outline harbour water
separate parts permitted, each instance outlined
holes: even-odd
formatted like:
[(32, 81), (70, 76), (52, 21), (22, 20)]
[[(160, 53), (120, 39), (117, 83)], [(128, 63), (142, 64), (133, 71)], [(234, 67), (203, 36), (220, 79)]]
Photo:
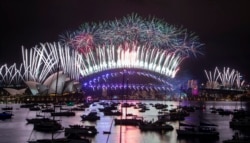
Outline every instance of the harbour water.
[[(95, 122), (87, 122), (89, 121), (82, 122), (80, 116), (89, 112), (93, 109), (97, 109), (103, 107), (97, 103), (91, 106), (84, 111), (75, 111), (76, 115), (72, 117), (55, 117), (55, 119), (60, 121), (63, 127), (67, 127), (72, 124), (91, 125), (95, 125), (99, 133), (94, 137), (90, 138), (92, 143), (161, 143), (222, 143), (223, 140), (230, 139), (232, 138), (232, 136), (236, 131), (231, 129), (229, 126), (229, 122), (233, 115), (225, 116), (211, 113), (210, 109), (211, 107), (231, 110), (238, 109), (242, 108), (249, 111), (249, 103), (244, 102), (228, 101), (208, 101), (204, 102), (190, 101), (174, 102), (176, 101), (132, 101), (132, 100), (128, 103), (139, 103), (137, 102), (145, 103), (150, 110), (143, 112), (139, 112), (138, 110), (131, 107), (127, 109), (127, 113), (131, 113), (135, 115), (142, 116), (146, 120), (157, 120), (158, 110), (151, 106), (152, 104), (159, 103), (167, 104), (169, 110), (175, 108), (180, 105), (183, 106), (200, 106), (205, 108), (202, 110), (196, 110), (195, 112), (191, 112), (189, 116), (185, 118), (184, 122), (193, 124), (197, 124), (201, 121), (212, 123), (219, 125), (215, 128), (220, 132), (219, 139), (215, 140), (204, 140), (195, 138), (185, 139), (178, 139), (176, 131), (179, 127), (179, 122), (175, 121), (167, 122), (174, 127), (174, 131), (160, 132), (150, 132), (152, 131), (143, 132), (136, 126), (126, 126), (114, 125), (113, 120), (118, 116), (104, 116), (102, 112), (97, 112), (101, 119)], [(0, 143), (25, 143), (29, 140), (33, 140), (45, 138), (52, 138), (52, 134), (38, 132), (33, 130), (33, 124), (27, 124), (26, 118), (32, 118), (36, 117), (37, 111), (31, 111), (27, 108), (20, 108), (20, 104), (9, 104), (8, 106), (12, 106), (13, 110), (12, 111), (14, 115), (12, 119), (4, 120), (0, 120)], [(54, 139), (55, 138), (65, 137), (63, 132), (58, 132), (53, 135)], [(103, 131), (110, 131), (112, 134), (103, 134)], [(49, 117), (50, 113), (44, 113), (45, 116)], [(5, 104), (0, 104), (1, 108), (6, 106)], [(126, 108), (123, 108), (124, 113)]]

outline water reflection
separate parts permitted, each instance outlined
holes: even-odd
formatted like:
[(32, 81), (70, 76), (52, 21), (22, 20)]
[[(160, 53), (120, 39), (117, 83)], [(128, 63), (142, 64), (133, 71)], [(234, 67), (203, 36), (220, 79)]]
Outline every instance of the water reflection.
[[(177, 121), (173, 122), (167, 122), (175, 128), (173, 131), (163, 132), (143, 132), (136, 126), (124, 126), (114, 125), (113, 120), (119, 116), (104, 116), (102, 112), (97, 112), (101, 119), (95, 122), (81, 121), (81, 115), (86, 114), (93, 109), (97, 109), (103, 107), (98, 104), (95, 106), (90, 106), (90, 108), (85, 111), (76, 111), (76, 116), (72, 117), (56, 117), (55, 119), (60, 121), (64, 127), (74, 124), (91, 125), (95, 125), (99, 133), (93, 138), (90, 138), (93, 143), (119, 143), (120, 141), (123, 143), (166, 143), (199, 143), (203, 142), (216, 143), (222, 143), (223, 140), (231, 138), (234, 132), (233, 130), (229, 128), (229, 122), (233, 116), (223, 116), (216, 114), (212, 114), (209, 109), (212, 107), (225, 109), (230, 110), (239, 109), (241, 108), (248, 109), (248, 103), (234, 102), (198, 102), (190, 102), (184, 101), (180, 103), (179, 102), (165, 101), (160, 101), (160, 102), (168, 105), (168, 110), (176, 108), (179, 104), (183, 106), (185, 105), (187, 106), (191, 105), (196, 106), (203, 106), (206, 108), (203, 110), (198, 110), (192, 113), (187, 117), (185, 118), (185, 122), (189, 123), (198, 124), (202, 120), (208, 121), (214, 123), (218, 125), (217, 129), (220, 133), (220, 137), (218, 141), (213, 141), (194, 139), (178, 139), (175, 129), (179, 128), (179, 124)], [(20, 108), (20, 104), (13, 104), (14, 110), (13, 109), (14, 117), (10, 120), (0, 121), (0, 134), (1, 142), (6, 143), (14, 142), (23, 143), (27, 142), (28, 140), (46, 138), (51, 138), (51, 134), (33, 131), (33, 125), (29, 124), (26, 124), (26, 118), (33, 118), (36, 116), (36, 112), (25, 108)], [(160, 103), (159, 101), (129, 101), (130, 103), (134, 103), (141, 102), (145, 103), (150, 110), (144, 112), (140, 112), (132, 107), (127, 108), (127, 113), (131, 113), (135, 115), (142, 116), (146, 120), (157, 120), (158, 110), (151, 106), (150, 104)], [(54, 134), (54, 138), (64, 137), (64, 132), (61, 132)], [(112, 134), (103, 134), (104, 131), (110, 131)], [(122, 108), (124, 113), (126, 108)], [(2, 108), (6, 105), (0, 105)], [(50, 115), (46, 113), (46, 117)]]

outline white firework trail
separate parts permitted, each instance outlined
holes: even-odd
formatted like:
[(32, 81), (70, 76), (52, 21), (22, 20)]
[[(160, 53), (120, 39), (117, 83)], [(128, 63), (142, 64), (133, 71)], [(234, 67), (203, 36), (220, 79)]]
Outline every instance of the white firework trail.
[(224, 67), (222, 71), (219, 70), (218, 67), (216, 67), (213, 73), (210, 71), (206, 71), (205, 69), (205, 73), (208, 81), (208, 85), (206, 85), (210, 88), (219, 88), (218, 86), (220, 85), (224, 87), (225, 88), (231, 88), (229, 89), (235, 88), (239, 89), (243, 86), (244, 82), (241, 78), (242, 78), (241, 74), (237, 71), (234, 69), (231, 70), (229, 67)]
[(63, 73), (68, 73), (69, 77), (73, 79), (78, 80), (79, 78), (79, 71), (77, 65), (76, 67), (77, 61), (77, 52), (72, 50), (66, 46), (63, 46), (59, 43), (46, 43), (44, 44), (40, 44), (40, 47), (37, 46), (30, 49), (28, 49), (22, 48), (23, 61), (24, 67), (27, 72), (26, 72), (24, 77), (26, 81), (35, 81), (41, 83), (43, 83), (47, 77), (53, 73), (57, 72), (57, 71), (59, 67), (65, 72)]
[(27, 71), (24, 75), (24, 80), (29, 81), (33, 81), (41, 83), (51, 74), (51, 70), (52, 70), (55, 64), (55, 62), (51, 57), (51, 53), (47, 51), (46, 46), (46, 44), (41, 44), (41, 47), (38, 48), (37, 46), (31, 49), (25, 49), (23, 46), (22, 48), (23, 66), (24, 64), (25, 71)]
[(2, 65), (0, 68), (0, 78), (4, 84), (9, 85), (16, 85), (20, 84), (23, 80), (23, 76), (22, 71), (23, 71), (23, 67), (22, 63), (18, 69), (16, 63), (15, 63), (9, 66), (6, 64)]
[(174, 78), (176, 74), (179, 69), (179, 66), (183, 59), (182, 57), (175, 53), (169, 53), (163, 50), (156, 48), (148, 48), (143, 46), (139, 46), (134, 43), (132, 44), (128, 44), (124, 46), (120, 45), (118, 48), (114, 48), (114, 45), (110, 45), (100, 46), (95, 49), (95, 51), (91, 51), (83, 55), (80, 59), (79, 64), (80, 72), (82, 76), (87, 76), (91, 74), (99, 72), (104, 70), (122, 68), (137, 68), (156, 72), (164, 75), (168, 77)]

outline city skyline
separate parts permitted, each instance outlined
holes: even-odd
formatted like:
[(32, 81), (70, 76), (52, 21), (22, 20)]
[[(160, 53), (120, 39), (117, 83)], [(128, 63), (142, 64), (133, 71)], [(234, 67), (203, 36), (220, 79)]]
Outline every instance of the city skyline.
[[(196, 58), (189, 59), (181, 64), (181, 72), (186, 72), (195, 79), (205, 78), (204, 70), (213, 70), (216, 66), (221, 67), (230, 67), (236, 69), (242, 74), (244, 79), (249, 80), (249, 70), (247, 62), (249, 51), (246, 49), (250, 46), (246, 39), (249, 35), (249, 27), (250, 21), (248, 18), (247, 2), (228, 2), (218, 1), (201, 2), (197, 1), (183, 2), (170, 1), (166, 2), (159, 0), (155, 2), (143, 1), (113, 1), (103, 2), (96, 0), (89, 2), (84, 2), (77, 1), (73, 2), (65, 1), (55, 1), (47, 3), (42, 1), (38, 1), (30, 3), (20, 2), (1, 2), (1, 8), (3, 20), (3, 25), (0, 32), (4, 35), (1, 39), (1, 44), (0, 65), (6, 63), (10, 65), (16, 62), (21, 62), (21, 47), (31, 48), (42, 43), (59, 41), (59, 35), (64, 33), (69, 30), (72, 32), (78, 29), (81, 24), (88, 22), (94, 22), (109, 21), (121, 18), (132, 13), (136, 13), (146, 18), (150, 15), (163, 20), (172, 25), (181, 26), (189, 31), (194, 32), (199, 38), (201, 42), (205, 44), (204, 49), (204, 55)], [(10, 54), (8, 53), (15, 51), (15, 53)]]

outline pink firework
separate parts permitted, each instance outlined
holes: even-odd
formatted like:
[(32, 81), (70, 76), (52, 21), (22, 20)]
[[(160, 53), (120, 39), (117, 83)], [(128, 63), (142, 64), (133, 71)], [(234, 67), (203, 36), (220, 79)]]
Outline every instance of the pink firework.
[(81, 34), (80, 34), (74, 37), (74, 40), (73, 38), (70, 44), (73, 46), (71, 47), (73, 47), (78, 51), (81, 53), (87, 53), (93, 49), (94, 47), (94, 45), (93, 36), (89, 34), (83, 33)]

